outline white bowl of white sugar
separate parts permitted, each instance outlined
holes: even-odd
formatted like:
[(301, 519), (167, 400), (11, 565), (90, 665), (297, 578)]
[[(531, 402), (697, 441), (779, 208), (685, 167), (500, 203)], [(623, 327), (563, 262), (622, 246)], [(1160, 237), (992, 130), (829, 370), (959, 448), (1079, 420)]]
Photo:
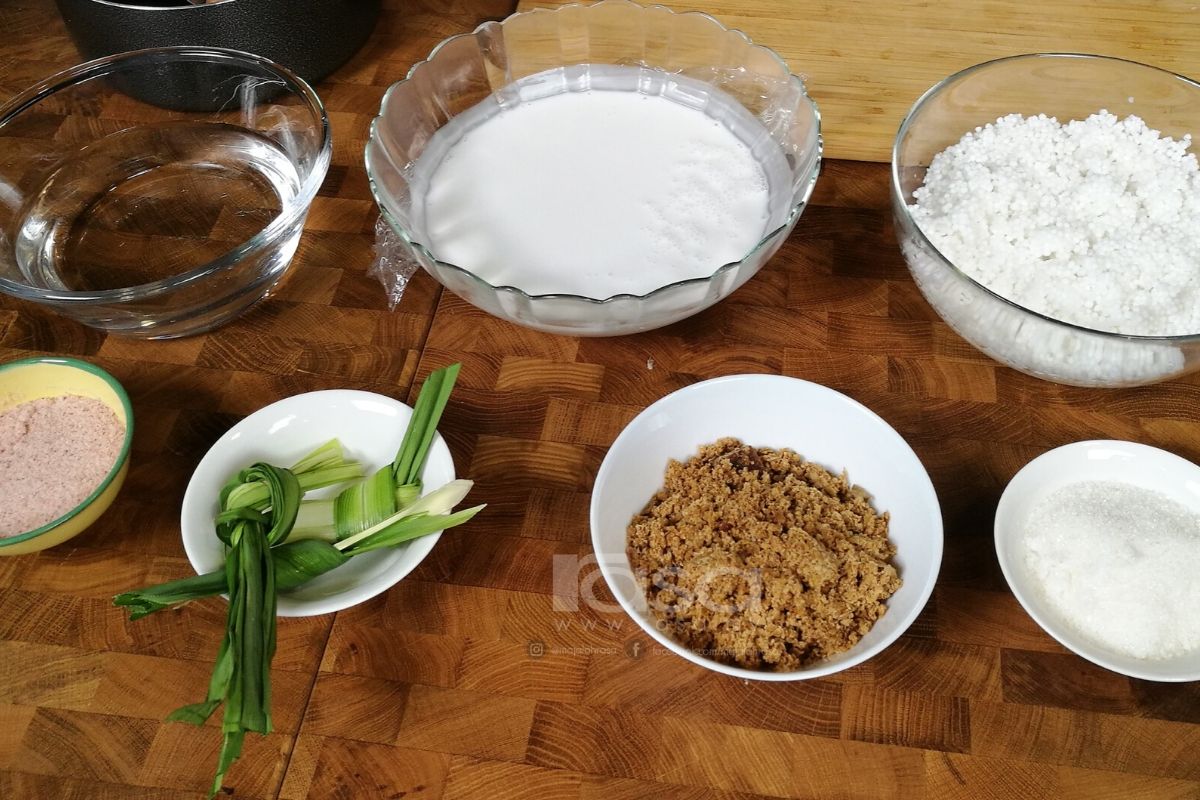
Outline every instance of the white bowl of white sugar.
[(1166, 451), (1137, 443), (1099, 440), (1078, 442), (1052, 450), (1033, 460), (1013, 477), (1001, 498), (995, 517), (995, 543), (1000, 566), (1015, 596), (1030, 615), (1048, 634), (1078, 655), (1105, 668), (1134, 678), (1174, 682), (1200, 680), (1200, 582), (1194, 579), (1200, 560), (1200, 467)]
[(1114, 58), (1072, 54), (1032, 54), (983, 63), (947, 78), (920, 97), (899, 129), (893, 152), (893, 201), (899, 242), (915, 282), (934, 309), (957, 333), (997, 361), (1034, 376), (1068, 384), (1102, 387), (1144, 385), (1200, 369), (1200, 172), (1190, 134), (1200, 133), (1200, 85), (1191, 80), (1150, 66)]

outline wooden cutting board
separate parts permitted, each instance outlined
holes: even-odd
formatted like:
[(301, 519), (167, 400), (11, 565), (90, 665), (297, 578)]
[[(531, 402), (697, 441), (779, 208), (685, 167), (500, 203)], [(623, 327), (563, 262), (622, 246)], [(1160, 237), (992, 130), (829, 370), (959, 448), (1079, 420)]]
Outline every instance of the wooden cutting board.
[[(1028, 52), (1083, 52), (1127, 58), (1200, 78), (1200, 4), (1193, 0), (1064, 0), (1046, 3), (1023, 0), (883, 0), (875, 3), (862, 0), (720, 0), (714, 3), (667, 0), (661, 4), (677, 10), (703, 9), (730, 27), (741, 29), (755, 42), (775, 49), (806, 82), (821, 111), (827, 157), (888, 162), (894, 135), (907, 110), (925, 90), (952, 73), (983, 61)], [(562, 2), (521, 2), (520, 8), (554, 7)]]
[[(394, 311), (370, 274), (375, 213), (362, 161), (364, 140), (385, 89), (444, 38), (511, 12), (511, 0), (385, 0), (385, 15), (364, 51), (318, 87), (334, 131), (333, 165), (309, 216), (290, 277), (277, 295), (223, 329), (175, 342), (138, 342), (105, 335), (0, 295), (0, 362), (42, 353), (73, 355), (102, 365), (128, 388), (136, 420), (130, 477), (111, 510), (69, 546), (0, 561), (0, 800), (200, 800), (212, 776), (220, 730), (163, 722), (169, 710), (202, 698), (224, 628), (225, 604), (215, 598), (131, 623), (110, 601), (117, 591), (192, 574), (179, 540), (179, 507), (189, 475), (208, 448), (238, 419), (282, 397), (322, 388), (363, 388), (403, 399), (430, 370), (458, 360), (465, 366), (440, 429), (486, 512), (441, 540), (421, 567), (388, 593), (337, 615), (281, 621), (273, 673), (275, 733), (250, 737), (225, 786), (236, 800), (1108, 800), (1198, 800), (1200, 796), (1200, 684), (1168, 685), (1127, 679), (1077, 658), (1040, 630), (1009, 592), (993, 553), (991, 518), (1004, 484), (1029, 460), (1057, 445), (1086, 438), (1132, 438), (1200, 461), (1200, 376), (1142, 389), (1103, 391), (1056, 386), (1007, 369), (970, 347), (940, 320), (913, 285), (893, 238), (886, 164), (828, 160), (796, 233), (755, 277), (727, 300), (687, 321), (637, 336), (583, 340), (537, 333), (485, 315), (419, 273)], [(912, 443), (937, 488), (945, 522), (945, 553), (935, 593), (913, 628), (875, 659), (826, 679), (790, 684), (748, 683), (709, 672), (650, 644), (622, 612), (555, 607), (554, 558), (581, 565), (579, 577), (609, 601), (589, 554), (588, 503), (596, 468), (621, 428), (647, 404), (697, 380), (742, 372), (785, 374), (825, 384), (871, 407)], [(1116, 51), (1168, 66), (1188, 55), (1198, 33), (1185, 4), (1060, 2), (808, 3), (711, 4), (712, 11), (782, 51), (796, 70), (810, 74), (834, 156), (883, 160), (901, 112), (921, 90), (953, 69), (993, 55), (1054, 47)], [(0, 100), (79, 60), (50, 0), (0, 0)]]

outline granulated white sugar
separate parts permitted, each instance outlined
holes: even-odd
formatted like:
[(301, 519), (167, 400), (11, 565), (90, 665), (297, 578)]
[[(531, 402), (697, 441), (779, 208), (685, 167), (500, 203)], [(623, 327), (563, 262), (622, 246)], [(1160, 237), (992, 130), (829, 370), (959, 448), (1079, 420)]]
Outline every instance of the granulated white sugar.
[(1160, 659), (1200, 650), (1200, 583), (1194, 577), (1200, 561), (1200, 515), (1160, 492), (1119, 482), (1092, 481), (1072, 484), (1051, 493), (1031, 510), (1023, 540), (1026, 566), (1047, 603), (1081, 635), (1114, 651), (1137, 658)]
[(1192, 139), (1162, 137), (1134, 115), (1121, 119), (1105, 110), (1084, 119), (1062, 123), (1051, 117), (1009, 115), (969, 133), (933, 158), (923, 186), (914, 192), (913, 219), (939, 250), (963, 271), (1003, 297), (1048, 316), (1098, 330), (1137, 335), (1176, 335), (1200, 333), (1200, 168), (1194, 155), (1187, 152)]
[(112, 410), (97, 399), (68, 395), (29, 401), (0, 414), (0, 537), (17, 535), (37, 528), (62, 516), (82, 503), (101, 483), (115, 464), (121, 450), (125, 434), (125, 428)]

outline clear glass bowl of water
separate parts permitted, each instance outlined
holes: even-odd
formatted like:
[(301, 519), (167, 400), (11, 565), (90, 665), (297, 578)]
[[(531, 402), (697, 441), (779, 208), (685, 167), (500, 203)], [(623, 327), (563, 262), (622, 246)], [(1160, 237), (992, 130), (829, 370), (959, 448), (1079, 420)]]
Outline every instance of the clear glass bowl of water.
[[(539, 330), (578, 336), (604, 336), (632, 333), (660, 327), (697, 313), (726, 297), (751, 278), (776, 251), (801, 217), (820, 170), (821, 146), (819, 113), (802, 82), (778, 55), (701, 12), (676, 13), (662, 6), (644, 7), (625, 0), (603, 0), (599, 3), (522, 12), (445, 41), (387, 92), (366, 148), (367, 171), (383, 218), (395, 232), (405, 255), (465, 300), (495, 316)], [(425, 215), (431, 161), (436, 169), (439, 158), (462, 136), (488, 119), (524, 104), (557, 94), (592, 90), (627, 91), (659, 96), (702, 111), (734, 133), (761, 164), (767, 183), (767, 219), (762, 237), (737, 260), (710, 265), (696, 278), (665, 281), (649, 292), (536, 293), (518, 285), (486, 280), (474, 264), (442, 261), (431, 250)], [(613, 239), (631, 233), (614, 228)], [(530, 163), (527, 169), (535, 175), (540, 164)], [(704, 225), (699, 214), (691, 223)]]
[(228, 321), (269, 293), (287, 271), (312, 200), (328, 169), (331, 152), (330, 129), (322, 104), (310, 86), (286, 69), (255, 55), (213, 48), (174, 47), (119, 54), (85, 63), (40, 82), (0, 107), (0, 292), (45, 305), (94, 328), (144, 338), (170, 338), (202, 332)]

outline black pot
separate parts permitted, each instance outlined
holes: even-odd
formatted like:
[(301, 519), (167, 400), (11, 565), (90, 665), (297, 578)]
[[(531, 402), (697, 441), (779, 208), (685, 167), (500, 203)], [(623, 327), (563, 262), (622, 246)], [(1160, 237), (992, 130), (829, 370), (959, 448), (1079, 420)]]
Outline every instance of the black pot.
[(56, 0), (72, 39), (86, 60), (116, 53), (147, 48), (186, 45), (229, 48), (254, 53), (286, 67), (312, 83), (319, 80), (347, 61), (366, 41), (379, 15), (381, 0), (230, 0), (194, 6), (185, 0)]

